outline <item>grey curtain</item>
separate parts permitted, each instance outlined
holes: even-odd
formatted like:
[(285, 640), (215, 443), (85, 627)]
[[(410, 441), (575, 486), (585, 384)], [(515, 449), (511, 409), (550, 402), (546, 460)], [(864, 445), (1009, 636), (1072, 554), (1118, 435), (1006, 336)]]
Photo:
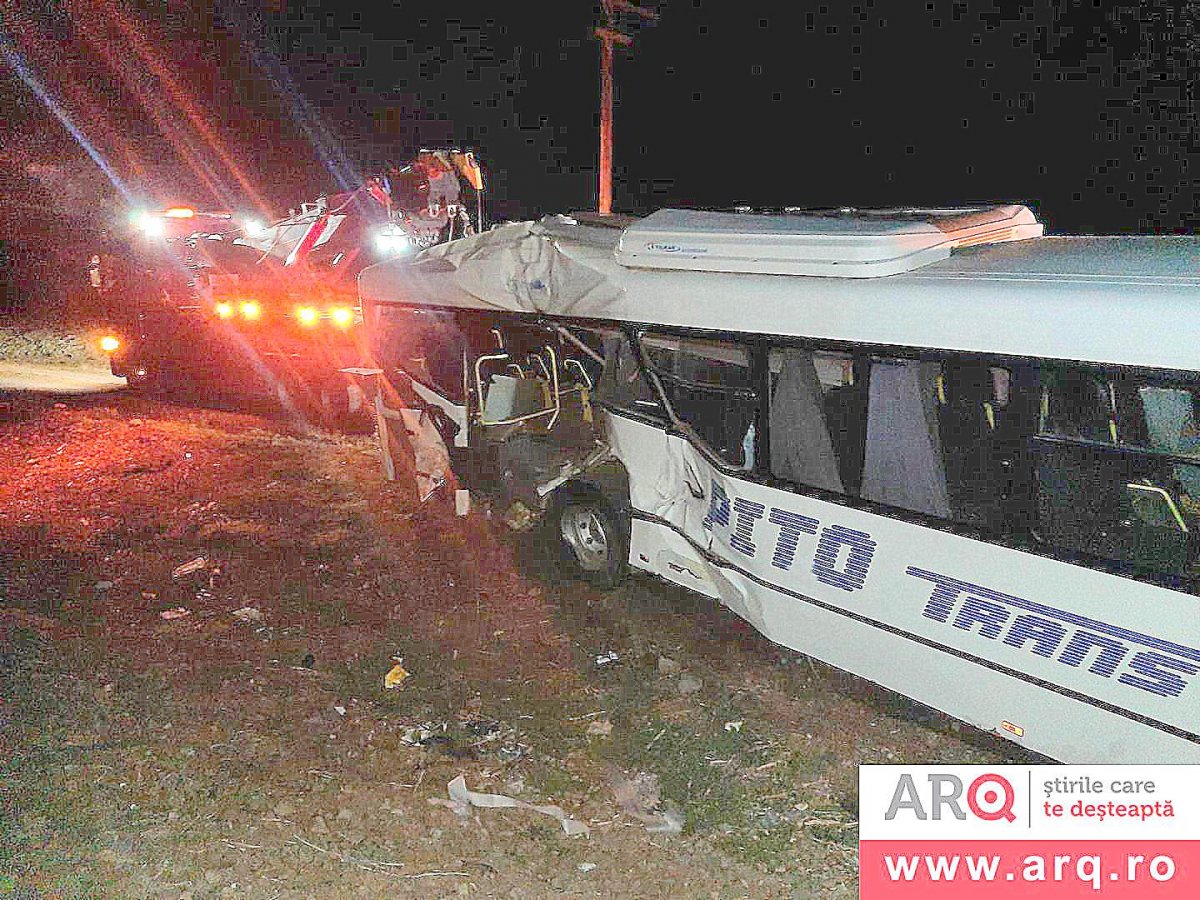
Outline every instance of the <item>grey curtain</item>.
[(938, 364), (904, 360), (873, 360), (870, 374), (865, 459), (861, 496), (865, 499), (945, 518), (951, 517), (946, 475), (936, 416), (936, 379), (939, 369)]
[(811, 352), (799, 349), (781, 350), (782, 363), (770, 405), (770, 445), (772, 474), (778, 478), (839, 493), (844, 493), (836, 457), (829, 434), (823, 406), (823, 394), (814, 366)]

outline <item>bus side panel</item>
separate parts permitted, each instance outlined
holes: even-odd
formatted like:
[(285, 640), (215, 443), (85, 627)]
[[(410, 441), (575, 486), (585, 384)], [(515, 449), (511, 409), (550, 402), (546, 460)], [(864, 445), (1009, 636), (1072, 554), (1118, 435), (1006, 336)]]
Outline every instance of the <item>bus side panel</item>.
[(670, 581), (714, 599), (722, 599), (721, 593), (713, 581), (710, 567), (685, 538), (677, 532), (658, 523), (635, 518), (632, 524), (630, 564)]
[[(1056, 759), (1082, 764), (1123, 763), (1194, 764), (1200, 762), (1200, 746), (1099, 708), (1047, 690), (1035, 684), (986, 669), (967, 659), (926, 651), (907, 638), (846, 617), (830, 615), (819, 608), (763, 587), (735, 572), (725, 574), (736, 589), (753, 598), (771, 620), (787, 619), (787, 638), (770, 625), (762, 631), (771, 639), (939, 710), (976, 727)], [(1003, 727), (1004, 722), (1024, 732), (1021, 738)]]
[(604, 432), (614, 454), (624, 465), (629, 475), (630, 503), (634, 510), (649, 511), (676, 524), (678, 532), (635, 517), (631, 527), (629, 563), (635, 568), (643, 569), (713, 598), (720, 596), (702, 556), (683, 535), (687, 506), (679, 495), (680, 472), (676, 460), (669, 451), (668, 437), (662, 428), (627, 417), (605, 412)]
[[(1197, 597), (730, 477), (713, 468), (684, 438), (669, 435), (667, 461), (639, 455), (629, 472), (645, 466), (655, 490), (634, 495), (635, 508), (644, 518), (687, 539), (723, 601), (771, 639), (869, 679), (991, 731), (1014, 737), (1023, 732), (1022, 744), (1068, 762), (1199, 762), (1200, 754), (1200, 622)], [(674, 503), (666, 500), (670, 478), (676, 478)]]

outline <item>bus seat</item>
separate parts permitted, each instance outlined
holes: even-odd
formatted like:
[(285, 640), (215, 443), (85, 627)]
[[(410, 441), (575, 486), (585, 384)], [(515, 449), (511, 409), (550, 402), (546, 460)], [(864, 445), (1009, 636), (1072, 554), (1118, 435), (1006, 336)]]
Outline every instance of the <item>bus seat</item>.
[(501, 374), (495, 374), (490, 377), (487, 387), (483, 413), (484, 423), (493, 423), (533, 414), (546, 409), (544, 380), (536, 378), (523, 378)]

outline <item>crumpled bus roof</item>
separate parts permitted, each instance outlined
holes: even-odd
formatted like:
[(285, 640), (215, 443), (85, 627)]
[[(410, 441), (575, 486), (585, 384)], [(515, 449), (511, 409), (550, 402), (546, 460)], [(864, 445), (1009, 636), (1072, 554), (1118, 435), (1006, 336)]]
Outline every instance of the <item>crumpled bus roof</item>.
[(365, 269), (359, 276), (360, 297), (366, 302), (435, 305), (563, 315), (606, 317), (625, 291), (595, 269), (571, 257), (558, 246), (551, 228), (558, 223), (556, 216), (537, 222), (523, 222), (504, 225), (483, 233), (429, 248), (411, 259), (394, 260)]

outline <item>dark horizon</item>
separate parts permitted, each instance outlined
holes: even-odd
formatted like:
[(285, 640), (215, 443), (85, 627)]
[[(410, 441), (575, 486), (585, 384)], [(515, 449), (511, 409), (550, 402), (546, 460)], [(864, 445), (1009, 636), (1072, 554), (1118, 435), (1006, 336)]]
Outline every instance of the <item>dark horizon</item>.
[[(991, 2), (985, 10), (940, 0), (897, 12), (878, 3), (778, 5), (661, 0), (657, 25), (636, 29), (635, 47), (616, 58), (615, 210), (641, 213), (663, 206), (725, 207), (954, 205), (986, 200), (1028, 201), (1056, 232), (1187, 231), (1196, 226), (1198, 148), (1194, 104), (1196, 10)], [(135, 194), (167, 202), (206, 192), (249, 203), (233, 167), (278, 211), (352, 180), (360, 165), (431, 144), (474, 146), (489, 171), (494, 215), (515, 218), (594, 206), (596, 187), (598, 50), (590, 34), (599, 4), (461, 4), (441, 13), (413, 3), (309, 3), (269, 0), (255, 4), (143, 1), (101, 4), (131, 21), (229, 153), (226, 161), (196, 138), (196, 125), (152, 69), (122, 82), (121, 35), (69, 14), (74, 4), (33, 3), (14, 19), (10, 35), (42, 82)], [(99, 171), (6, 66), (6, 168), (58, 165), (75, 178), (96, 183)], [(90, 44), (79, 36), (97, 27), (106, 38)], [(181, 129), (172, 144), (163, 129)]]

